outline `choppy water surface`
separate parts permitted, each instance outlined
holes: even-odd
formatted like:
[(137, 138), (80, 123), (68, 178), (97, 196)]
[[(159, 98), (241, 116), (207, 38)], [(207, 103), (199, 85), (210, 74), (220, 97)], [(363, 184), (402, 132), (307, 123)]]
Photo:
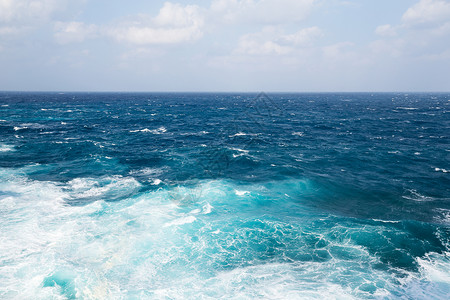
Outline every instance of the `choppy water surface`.
[(196, 94), (0, 93), (0, 299), (142, 298), (167, 299), (231, 298), (312, 299), (392, 298), (447, 299), (450, 289), (450, 94)]

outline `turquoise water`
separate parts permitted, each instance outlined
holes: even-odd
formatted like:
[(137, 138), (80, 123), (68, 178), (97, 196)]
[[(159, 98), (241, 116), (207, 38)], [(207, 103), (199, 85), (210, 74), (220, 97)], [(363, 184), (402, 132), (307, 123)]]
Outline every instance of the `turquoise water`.
[(449, 94), (202, 94), (0, 93), (0, 299), (213, 299), (218, 298), (251, 299), (446, 299), (450, 289), (450, 235)]

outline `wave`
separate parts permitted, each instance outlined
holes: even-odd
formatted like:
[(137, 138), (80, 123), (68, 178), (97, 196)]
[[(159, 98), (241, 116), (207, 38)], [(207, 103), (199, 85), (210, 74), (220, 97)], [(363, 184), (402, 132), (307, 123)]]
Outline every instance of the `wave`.
[(449, 279), (448, 234), (437, 227), (417, 222), (391, 222), (351, 219), (317, 211), (303, 205), (303, 197), (317, 191), (315, 184), (307, 180), (290, 180), (248, 184), (227, 180), (206, 180), (175, 186), (165, 185), (154, 191), (141, 191), (139, 182), (132, 177), (112, 176), (93, 178), (77, 178), (67, 182), (38, 181), (27, 178), (23, 173), (8, 169), (0, 169), (0, 228), (2, 239), (0, 250), (1, 277), (0, 298), (33, 298), (36, 294), (43, 298), (61, 297), (66, 298), (199, 298), (216, 298), (226, 295), (232, 298), (320, 298), (324, 297), (356, 299), (380, 297), (394, 298), (400, 295), (420, 295), (426, 298), (439, 295), (450, 287)]

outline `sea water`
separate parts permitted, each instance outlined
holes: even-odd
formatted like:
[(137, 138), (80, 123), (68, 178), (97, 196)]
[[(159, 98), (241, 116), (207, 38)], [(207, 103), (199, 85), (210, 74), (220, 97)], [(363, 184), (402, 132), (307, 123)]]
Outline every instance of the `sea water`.
[(0, 96), (0, 299), (7, 299), (296, 299), (448, 299), (450, 287), (450, 94), (356, 93), (326, 94), (67, 93), (24, 93), (2, 92)]

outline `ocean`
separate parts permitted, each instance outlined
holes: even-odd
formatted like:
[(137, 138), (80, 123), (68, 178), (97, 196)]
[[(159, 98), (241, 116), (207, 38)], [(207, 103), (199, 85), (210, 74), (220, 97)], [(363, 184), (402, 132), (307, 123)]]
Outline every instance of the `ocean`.
[(450, 291), (450, 94), (446, 93), (273, 93), (48, 93), (0, 92), (0, 299), (392, 299), (448, 299)]

